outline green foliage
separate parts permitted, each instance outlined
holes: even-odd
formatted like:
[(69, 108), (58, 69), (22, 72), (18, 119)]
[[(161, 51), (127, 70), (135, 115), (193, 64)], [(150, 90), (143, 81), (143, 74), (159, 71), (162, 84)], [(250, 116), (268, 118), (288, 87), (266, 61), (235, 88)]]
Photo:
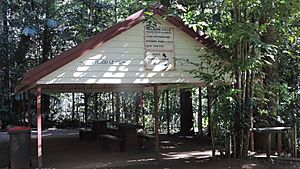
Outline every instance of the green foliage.
[[(208, 50), (199, 57), (199, 62), (192, 62), (188, 60), (175, 60), (179, 65), (188, 63), (196, 65), (198, 69), (189, 72), (201, 79), (208, 85), (214, 86), (212, 119), (216, 122), (214, 126), (218, 145), (224, 148), (224, 141), (228, 133), (238, 136), (240, 129), (244, 130), (245, 135), (251, 126), (250, 116), (265, 114), (269, 116), (279, 116), (286, 125), (298, 120), (299, 116), (300, 56), (299, 30), (300, 26), (300, 0), (276, 0), (271, 2), (266, 0), (199, 0), (187, 1), (165, 0), (160, 2), (175, 9), (167, 14), (177, 14), (195, 30), (199, 29), (216, 40), (223, 45), (222, 51)], [(96, 0), (92, 1), (78, 0), (69, 1), (57, 0), (29, 1), (5, 0), (1, 3), (0, 34), (0, 119), (4, 120), (4, 124), (23, 122), (25, 112), (21, 113), (13, 91), (19, 79), (24, 72), (31, 69), (43, 61), (45, 46), (51, 47), (45, 59), (49, 59), (70, 48), (121, 20), (144, 7), (148, 7), (155, 1), (125, 0)], [(70, 93), (65, 95), (51, 95), (50, 110), (45, 116), (48, 120), (63, 124), (63, 119), (71, 119)], [(115, 97), (111, 97), (109, 93), (99, 93), (98, 98), (89, 100), (89, 107), (96, 104), (96, 116), (111, 117), (114, 111), (111, 102)], [(174, 89), (170, 89), (170, 107), (172, 128), (174, 132), (179, 125), (179, 92)], [(153, 116), (154, 112), (153, 93), (145, 92), (146, 104), (146, 128), (152, 131), (154, 125)], [(162, 130), (166, 130), (166, 104), (164, 91), (161, 93), (159, 110)], [(121, 93), (121, 101), (123, 112), (131, 111), (128, 105), (134, 105), (131, 98), (137, 97), (137, 94), (129, 93)], [(77, 95), (78, 99), (75, 118), (82, 121), (83, 103), (82, 95)], [(204, 112), (204, 122), (208, 123), (208, 113)], [(151, 22), (152, 13), (148, 11), (149, 17)], [(195, 96), (193, 105), (197, 105)], [(279, 72), (275, 75), (271, 72)], [(155, 24), (154, 20), (151, 24)]]
[[(224, 138), (229, 130), (235, 135), (236, 139), (242, 141), (242, 130), (246, 136), (252, 124), (250, 119), (252, 115), (257, 116), (264, 114), (268, 116), (280, 116), (287, 125), (293, 123), (299, 115), (299, 77), (300, 72), (299, 69), (299, 30), (300, 4), (299, 0), (284, 1), (278, 0), (270, 2), (265, 0), (261, 1), (251, 0), (243, 1), (237, 0), (233, 1), (229, 0), (214, 1), (208, 0), (202, 0), (200, 1), (187, 1), (174, 5), (175, 9), (182, 17), (194, 30), (199, 29), (212, 37), (222, 44), (224, 48), (220, 51), (208, 49), (208, 51), (200, 56), (199, 62), (193, 64), (188, 60), (182, 62), (187, 62), (195, 65), (199, 68), (191, 71), (195, 76), (203, 80), (206, 84), (215, 86), (215, 103), (213, 109), (213, 117), (217, 122), (215, 127), (216, 136), (220, 137), (221, 145), (224, 146)], [(243, 144), (239, 141), (238, 146)]]
[[(81, 0), (67, 1), (58, 0), (56, 1), (47, 0), (39, 1), (30, 1), (4, 0), (0, 5), (1, 12), (0, 23), (0, 57), (1, 61), (0, 66), (0, 90), (1, 94), (0, 101), (0, 109), (11, 112), (22, 113), (17, 108), (19, 103), (14, 101), (14, 89), (19, 79), (26, 71), (31, 69), (42, 62), (51, 58), (70, 48), (112, 25), (136, 11), (147, 5), (147, 3), (142, 1), (128, 0), (115, 1), (105, 0), (85, 1)], [(8, 116), (2, 116), (4, 121), (11, 121)], [(16, 123), (21, 122), (23, 117), (16, 118)], [(52, 111), (59, 112), (55, 107)]]

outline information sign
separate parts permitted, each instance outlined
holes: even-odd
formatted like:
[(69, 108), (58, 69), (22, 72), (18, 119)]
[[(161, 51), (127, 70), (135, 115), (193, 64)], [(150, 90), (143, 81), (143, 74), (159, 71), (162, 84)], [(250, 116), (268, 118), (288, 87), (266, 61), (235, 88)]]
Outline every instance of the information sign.
[(164, 27), (156, 27), (152, 28), (148, 27), (145, 27), (145, 49), (148, 50), (174, 50), (173, 29), (174, 28)]
[(174, 63), (173, 56), (173, 52), (153, 52), (147, 51), (145, 55), (146, 56), (144, 60), (145, 64), (145, 68), (149, 70), (149, 69), (154, 71), (169, 70), (174, 69)]

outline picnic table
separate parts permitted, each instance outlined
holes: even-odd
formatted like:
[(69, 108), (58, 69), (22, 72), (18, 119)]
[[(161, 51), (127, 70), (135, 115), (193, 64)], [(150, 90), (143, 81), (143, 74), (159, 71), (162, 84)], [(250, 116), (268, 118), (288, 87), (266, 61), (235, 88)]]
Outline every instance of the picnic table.
[(107, 127), (107, 122), (109, 122), (109, 120), (105, 119), (91, 119), (87, 124), (85, 128), (80, 128), (79, 131), (79, 136), (80, 140), (84, 140), (88, 141), (89, 140), (93, 140), (100, 134), (106, 134), (108, 132)]
[(132, 124), (124, 123), (119, 123), (117, 125), (119, 132), (119, 136), (122, 140), (123, 138), (121, 145), (121, 151), (127, 151), (138, 150), (139, 146), (138, 141), (137, 130), (137, 126)]
[(92, 131), (96, 134), (94, 135), (105, 134), (108, 132), (107, 127), (107, 122), (111, 121), (110, 120), (104, 119), (93, 119), (91, 120), (92, 122)]
[[(281, 152), (281, 148), (282, 144), (281, 139), (282, 141), (282, 132), (284, 132), (288, 130), (291, 130), (291, 127), (265, 127), (263, 128), (252, 128), (251, 131), (254, 132), (258, 133), (262, 133), (266, 134), (267, 139), (265, 143), (267, 148), (266, 150), (267, 158), (270, 158), (271, 151), (271, 147), (272, 143), (271, 134), (277, 134), (277, 152), (280, 157)], [(254, 151), (253, 149), (252, 151)]]

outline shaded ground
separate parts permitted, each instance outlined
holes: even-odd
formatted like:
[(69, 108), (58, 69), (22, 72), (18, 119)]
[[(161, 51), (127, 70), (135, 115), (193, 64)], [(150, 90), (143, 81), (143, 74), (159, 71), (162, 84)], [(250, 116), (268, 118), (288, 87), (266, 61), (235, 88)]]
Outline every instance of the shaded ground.
[(152, 163), (136, 165), (127, 166), (123, 167), (109, 167), (106, 169), (136, 169), (140, 168), (147, 169), (201, 169), (235, 169), (288, 169), (299, 168), (300, 166), (299, 164), (296, 164), (288, 162), (279, 161), (275, 162), (271, 162), (263, 160), (228, 160), (218, 159), (212, 160), (214, 159), (202, 160), (188, 160), (180, 159), (182, 160), (163, 161), (159, 163), (154, 162)]
[[(147, 151), (126, 152), (114, 153), (107, 153), (99, 146), (99, 142), (95, 141), (80, 141), (78, 138), (77, 130), (58, 130), (56, 131), (51, 131), (43, 132), (44, 137), (43, 142), (44, 146), (43, 153), (43, 166), (47, 168), (96, 168), (119, 169), (196, 169), (200, 168), (211, 169), (237, 169), (241, 168), (250, 169), (287, 169), (300, 168), (300, 163), (296, 162), (284, 161), (275, 159), (273, 160), (267, 160), (263, 158), (246, 160), (226, 160), (217, 158), (212, 160), (211, 155), (211, 151), (209, 151), (209, 147), (199, 143), (192, 139), (180, 139), (176, 137), (170, 137), (162, 136), (161, 147), (161, 160), (158, 162), (154, 160), (154, 153)], [(5, 168), (8, 164), (8, 137), (7, 133), (0, 133), (0, 167)], [(36, 154), (36, 136), (33, 132), (32, 147), (32, 154)], [(37, 166), (36, 156), (32, 156), (33, 167)]]

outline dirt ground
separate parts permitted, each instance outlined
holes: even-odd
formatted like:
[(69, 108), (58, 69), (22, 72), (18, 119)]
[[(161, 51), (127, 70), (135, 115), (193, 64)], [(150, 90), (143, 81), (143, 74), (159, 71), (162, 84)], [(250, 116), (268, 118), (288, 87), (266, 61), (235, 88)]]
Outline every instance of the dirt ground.
[[(211, 159), (211, 154), (210, 147), (194, 139), (180, 138), (174, 136), (172, 137), (161, 136), (161, 151), (160, 160), (156, 162), (154, 152), (142, 150), (131, 152), (127, 152), (109, 153), (104, 151), (99, 145), (99, 141), (80, 141), (78, 138), (78, 130), (58, 130), (56, 131), (49, 131), (43, 132), (43, 168), (84, 168), (129, 169), (200, 169), (198, 168), (212, 169), (287, 169), (300, 168), (300, 162), (281, 160), (274, 158), (270, 160), (263, 158), (253, 158), (246, 160), (228, 160), (219, 158)], [(0, 135), (0, 168), (7, 168), (8, 162), (8, 134), (3, 132)], [(37, 164), (36, 149), (36, 136), (33, 132), (32, 139), (32, 167), (36, 168)]]

